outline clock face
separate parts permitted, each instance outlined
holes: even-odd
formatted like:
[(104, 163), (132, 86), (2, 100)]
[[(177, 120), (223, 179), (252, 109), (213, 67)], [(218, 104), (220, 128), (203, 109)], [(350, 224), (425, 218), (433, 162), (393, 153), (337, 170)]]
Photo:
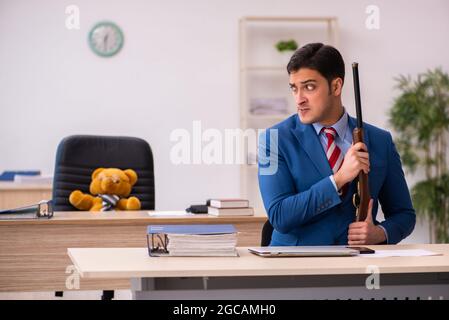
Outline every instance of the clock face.
[(109, 57), (114, 55), (119, 52), (123, 45), (124, 38), (122, 32), (118, 26), (113, 23), (109, 22), (100, 22), (93, 27), (89, 34), (88, 38), (91, 49), (97, 54), (104, 57)]

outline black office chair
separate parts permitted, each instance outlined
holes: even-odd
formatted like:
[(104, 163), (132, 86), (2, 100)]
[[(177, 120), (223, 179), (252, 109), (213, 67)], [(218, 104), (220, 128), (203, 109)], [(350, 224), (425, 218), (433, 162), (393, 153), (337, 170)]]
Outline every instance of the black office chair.
[[(155, 210), (154, 168), (152, 151), (148, 143), (144, 140), (132, 137), (97, 136), (81, 135), (75, 135), (64, 138), (60, 143), (57, 149), (53, 185), (53, 207), (55, 211), (71, 211), (76, 210), (69, 202), (69, 196), (72, 191), (77, 189), (89, 194), (89, 188), (92, 173), (97, 167), (128, 169), (134, 169), (138, 176), (138, 181), (133, 187), (131, 196), (135, 196), (140, 200), (142, 210)], [(114, 296), (114, 290), (104, 290), (102, 300), (111, 300)], [(56, 292), (56, 296), (63, 296), (62, 292)]]
[(261, 238), (261, 246), (269, 246), (271, 241), (272, 235), (274, 229), (269, 220), (267, 220), (264, 224), (262, 229)]

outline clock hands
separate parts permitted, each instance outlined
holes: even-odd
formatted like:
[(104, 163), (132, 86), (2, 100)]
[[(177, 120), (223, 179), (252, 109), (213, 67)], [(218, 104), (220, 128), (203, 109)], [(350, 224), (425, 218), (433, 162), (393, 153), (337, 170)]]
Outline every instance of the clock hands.
[(106, 34), (103, 39), (103, 44), (105, 52), (107, 49), (108, 35), (109, 34)]

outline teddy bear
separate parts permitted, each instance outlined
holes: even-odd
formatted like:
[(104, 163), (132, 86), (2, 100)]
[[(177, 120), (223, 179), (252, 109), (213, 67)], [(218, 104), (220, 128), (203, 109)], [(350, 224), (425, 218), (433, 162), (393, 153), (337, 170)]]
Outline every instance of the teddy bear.
[(140, 200), (134, 196), (127, 198), (130, 195), (132, 187), (137, 181), (137, 173), (131, 169), (123, 170), (115, 168), (97, 168), (92, 174), (92, 180), (90, 186), (90, 194), (85, 194), (79, 190), (75, 190), (70, 194), (69, 201), (74, 207), (80, 210), (93, 211), (124, 210), (139, 210), (141, 206)]

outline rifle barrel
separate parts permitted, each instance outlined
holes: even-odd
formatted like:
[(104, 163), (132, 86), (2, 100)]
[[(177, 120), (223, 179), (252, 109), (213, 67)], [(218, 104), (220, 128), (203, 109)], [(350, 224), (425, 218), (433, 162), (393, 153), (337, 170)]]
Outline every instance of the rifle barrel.
[(358, 128), (362, 128), (363, 124), (362, 118), (361, 105), (360, 88), (359, 81), (358, 64), (359, 63), (355, 62), (352, 64), (353, 76), (354, 84), (355, 102), (357, 121), (357, 126)]

